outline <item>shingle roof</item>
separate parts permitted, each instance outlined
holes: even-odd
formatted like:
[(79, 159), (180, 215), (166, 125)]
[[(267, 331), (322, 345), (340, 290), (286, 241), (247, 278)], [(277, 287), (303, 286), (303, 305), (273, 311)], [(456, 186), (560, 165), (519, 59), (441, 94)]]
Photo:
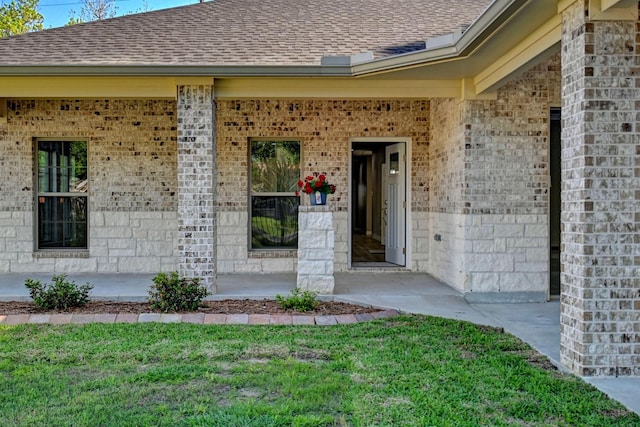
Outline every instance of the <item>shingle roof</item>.
[(492, 0), (215, 0), (203, 3), (26, 34), (6, 39), (0, 39), (0, 65), (306, 65), (317, 65), (324, 55), (351, 55), (371, 50), (378, 58), (425, 48), (425, 39), (453, 31), (474, 21)]

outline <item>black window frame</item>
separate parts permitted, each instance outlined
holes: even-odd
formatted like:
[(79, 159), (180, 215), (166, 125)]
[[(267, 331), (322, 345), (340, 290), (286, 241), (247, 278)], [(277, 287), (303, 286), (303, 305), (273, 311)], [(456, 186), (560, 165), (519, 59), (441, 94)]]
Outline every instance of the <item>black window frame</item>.
[[(295, 195), (302, 165), (302, 141), (297, 138), (250, 138), (248, 142), (248, 166), (249, 172), (248, 193), (248, 214), (249, 220), (248, 229), (248, 246), (250, 251), (285, 251), (298, 250), (298, 224), (297, 213), (300, 202), (299, 196)], [(287, 184), (290, 191), (258, 191), (254, 189), (253, 168), (253, 150), (256, 143), (263, 144), (297, 144), (298, 151), (297, 166), (294, 177), (293, 170), (290, 178), (291, 182)], [(288, 245), (284, 244), (262, 245), (256, 245), (256, 241), (264, 242), (267, 238), (266, 236), (257, 236), (257, 231), (259, 227), (264, 231), (267, 226), (257, 227), (255, 223), (259, 217), (254, 214), (258, 209), (282, 212), (286, 211), (290, 215), (284, 219), (287, 224), (280, 223), (280, 243), (288, 241), (293, 243)], [(275, 233), (271, 234), (277, 241), (278, 237)]]
[[(36, 138), (34, 145), (34, 232), (35, 240), (34, 244), (36, 252), (87, 251), (89, 246), (89, 140), (85, 138)], [(41, 164), (41, 153), (50, 153), (54, 151), (47, 151), (46, 146), (51, 147), (56, 144), (60, 145), (62, 154), (58, 153), (58, 159), (67, 158), (67, 163), (63, 165), (52, 164), (51, 158), (46, 159), (46, 165)], [(84, 143), (84, 165), (71, 162), (73, 145)], [(83, 177), (79, 177), (72, 173), (71, 169), (83, 171)], [(66, 174), (60, 173), (52, 177), (51, 172), (52, 168), (58, 172), (65, 170)], [(49, 210), (50, 218), (44, 218), (43, 211)], [(59, 233), (53, 230), (57, 224), (60, 228)], [(44, 238), (48, 235), (57, 237)], [(75, 192), (71, 187), (75, 185)]]

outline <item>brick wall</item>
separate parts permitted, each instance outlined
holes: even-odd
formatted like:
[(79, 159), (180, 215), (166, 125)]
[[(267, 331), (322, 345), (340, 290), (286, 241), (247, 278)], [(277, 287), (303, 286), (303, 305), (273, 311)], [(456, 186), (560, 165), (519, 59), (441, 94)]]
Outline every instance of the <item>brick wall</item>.
[(429, 150), (428, 176), (430, 193), (429, 212), (462, 213), (465, 205), (463, 196), (465, 189), (465, 136), (466, 114), (465, 103), (455, 99), (431, 99), (431, 134)]
[(177, 107), (178, 111), (178, 168), (177, 172), (178, 184), (178, 235), (179, 273), (185, 277), (200, 278), (201, 283), (209, 287), (210, 291), (215, 292), (216, 262), (216, 241), (215, 237), (217, 216), (215, 188), (216, 178), (216, 158), (215, 119), (216, 115), (213, 86), (179, 86)]
[(585, 14), (584, 2), (580, 1), (564, 11), (562, 40), (563, 52), (563, 116), (562, 163), (563, 172), (562, 211), (563, 230), (562, 241), (561, 361), (575, 373), (586, 376), (607, 375), (640, 376), (640, 244), (640, 206), (638, 202), (640, 186), (638, 128), (637, 121), (639, 92), (635, 72), (639, 50), (637, 22), (598, 21), (590, 22)]
[[(0, 272), (153, 272), (176, 268), (175, 242), (177, 226), (176, 213), (176, 106), (173, 100), (8, 100), (8, 121), (0, 126), (0, 212)], [(89, 255), (58, 254), (55, 258), (34, 252), (33, 198), (34, 182), (34, 140), (38, 137), (82, 137), (88, 139), (89, 185)]]
[(549, 170), (548, 166), (549, 110), (552, 105), (560, 105), (560, 59), (557, 55), (500, 88), (495, 101), (432, 100), (432, 122), (429, 170), (430, 174), (430, 216), (431, 236), (440, 235), (442, 240), (430, 242), (429, 271), (456, 288), (469, 293), (468, 298), (520, 300), (544, 300), (548, 286), (548, 203)]
[[(466, 103), (455, 99), (432, 99), (431, 104), (431, 132), (429, 152), (429, 169), (430, 212), (427, 219), (428, 227), (427, 241), (429, 242), (428, 271), (436, 277), (463, 292), (465, 291), (464, 250), (465, 227), (463, 211), (465, 204), (464, 198), (465, 184), (465, 137)], [(440, 240), (435, 240), (437, 234)]]
[(303, 99), (241, 100), (219, 99), (217, 115), (218, 159), (218, 206), (221, 220), (218, 230), (218, 272), (264, 271), (275, 268), (281, 271), (295, 271), (296, 252), (263, 254), (252, 254), (248, 249), (248, 142), (251, 137), (298, 138), (302, 141), (302, 176), (314, 172), (327, 172), (330, 182), (337, 184), (337, 192), (329, 197), (329, 205), (334, 213), (336, 232), (336, 271), (346, 270), (348, 245), (347, 226), (349, 137), (410, 137), (412, 141), (412, 211), (426, 213), (428, 206), (427, 157), (429, 126), (429, 101), (393, 100), (313, 100)]

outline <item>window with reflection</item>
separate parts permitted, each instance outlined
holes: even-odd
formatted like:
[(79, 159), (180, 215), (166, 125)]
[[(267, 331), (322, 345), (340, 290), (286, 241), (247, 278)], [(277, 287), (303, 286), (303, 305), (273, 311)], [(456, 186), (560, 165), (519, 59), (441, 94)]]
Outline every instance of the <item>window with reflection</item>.
[(251, 249), (297, 249), (298, 237), (298, 215), (299, 197), (295, 195), (300, 174), (300, 141), (292, 140), (277, 140), (255, 139), (250, 141), (250, 203), (251, 225), (250, 233)]
[(37, 195), (36, 199), (37, 227), (37, 249), (87, 249), (87, 200), (88, 186), (87, 163), (87, 141), (65, 141), (37, 140)]

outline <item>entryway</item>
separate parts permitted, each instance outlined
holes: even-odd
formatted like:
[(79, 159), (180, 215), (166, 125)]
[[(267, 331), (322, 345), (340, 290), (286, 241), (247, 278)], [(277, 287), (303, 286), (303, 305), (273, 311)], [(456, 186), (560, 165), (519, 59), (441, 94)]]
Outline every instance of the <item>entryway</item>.
[(406, 146), (405, 141), (382, 140), (380, 141), (352, 141), (351, 152), (350, 216), (351, 268), (372, 267), (376, 268), (403, 267), (407, 265), (407, 177)]

